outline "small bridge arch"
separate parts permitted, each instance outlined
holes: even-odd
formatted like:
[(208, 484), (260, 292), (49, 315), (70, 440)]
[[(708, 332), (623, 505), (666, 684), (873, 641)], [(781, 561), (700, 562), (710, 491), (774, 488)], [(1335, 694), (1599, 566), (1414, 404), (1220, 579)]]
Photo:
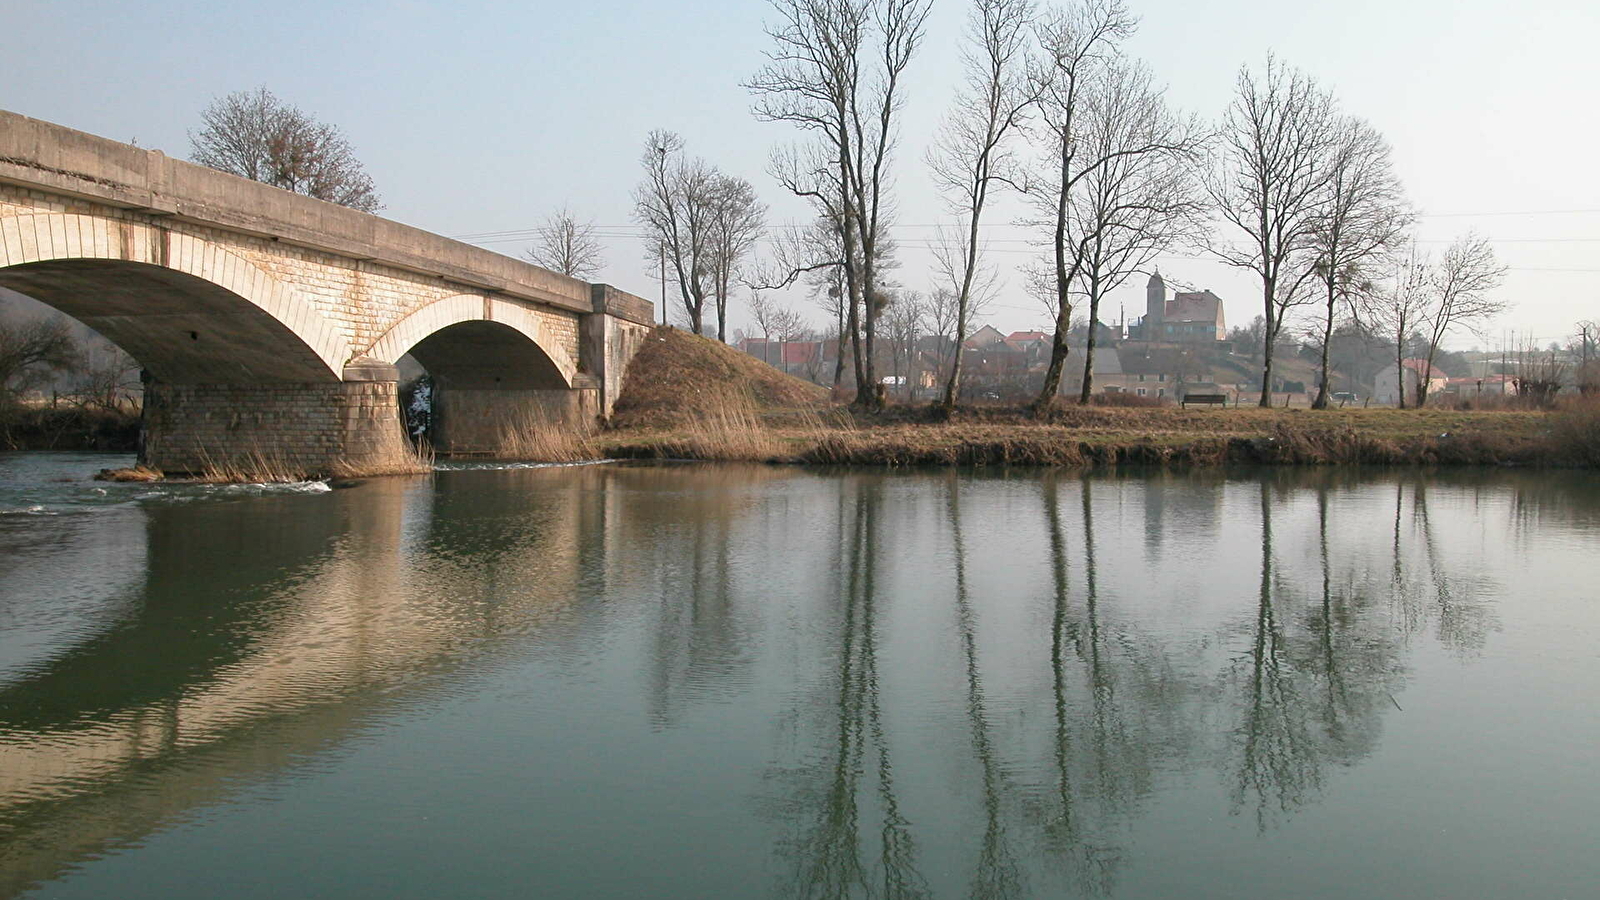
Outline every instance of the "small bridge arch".
[(432, 373), (464, 386), (542, 389), (572, 389), (579, 368), (542, 320), (532, 311), (517, 304), (478, 294), (460, 294), (430, 303), (403, 318), (378, 339), (366, 355), (393, 366), (408, 352)]
[(435, 449), (447, 455), (517, 456), (527, 453), (528, 442), (543, 432), (580, 432), (590, 429), (601, 412), (594, 378), (581, 373), (578, 365), (543, 319), (523, 305), (483, 294), (460, 294), (436, 301), (410, 313), (376, 341), (365, 355), (377, 362), (394, 365), (407, 353), (432, 377), (434, 382), (428, 437)]

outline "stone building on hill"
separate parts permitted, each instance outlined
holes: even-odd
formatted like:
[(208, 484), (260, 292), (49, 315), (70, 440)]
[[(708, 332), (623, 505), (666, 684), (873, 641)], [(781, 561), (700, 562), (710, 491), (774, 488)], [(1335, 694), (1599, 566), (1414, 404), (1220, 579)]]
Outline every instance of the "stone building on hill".
[(1222, 299), (1208, 290), (1196, 292), (1175, 292), (1169, 300), (1164, 281), (1159, 271), (1152, 275), (1147, 285), (1147, 312), (1140, 322), (1130, 327), (1130, 339), (1149, 342), (1178, 342), (1182, 343), (1223, 341), (1227, 337)]

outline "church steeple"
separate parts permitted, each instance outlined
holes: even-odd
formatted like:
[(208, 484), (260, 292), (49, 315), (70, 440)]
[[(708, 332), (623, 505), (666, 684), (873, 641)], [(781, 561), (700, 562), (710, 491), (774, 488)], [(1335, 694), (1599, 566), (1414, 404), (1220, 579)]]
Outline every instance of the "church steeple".
[(1161, 324), (1164, 318), (1166, 295), (1166, 287), (1158, 268), (1152, 275), (1147, 285), (1147, 309), (1143, 324), (1143, 338), (1148, 341), (1159, 340), (1161, 336)]

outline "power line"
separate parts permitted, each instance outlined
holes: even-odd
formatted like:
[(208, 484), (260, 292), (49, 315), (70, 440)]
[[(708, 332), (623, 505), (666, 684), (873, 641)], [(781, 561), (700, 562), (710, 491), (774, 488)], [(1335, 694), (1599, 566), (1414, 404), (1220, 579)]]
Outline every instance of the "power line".
[[(1524, 210), (1432, 213), (1419, 213), (1416, 218), (1449, 218), (1600, 214), (1600, 208), (1589, 209)], [(536, 235), (543, 226), (467, 233), (449, 236), (459, 240), (517, 235)], [(626, 224), (622, 225), (592, 225), (593, 230), (602, 231), (640, 233), (639, 226)], [(930, 228), (953, 227), (955, 223), (894, 223), (891, 228)], [(767, 226), (769, 230), (778, 229), (790, 230), (813, 227), (808, 223), (781, 223)], [(980, 223), (979, 227), (985, 229), (995, 228), (1030, 227), (1006, 222)], [(1558, 241), (1567, 239), (1528, 239)]]

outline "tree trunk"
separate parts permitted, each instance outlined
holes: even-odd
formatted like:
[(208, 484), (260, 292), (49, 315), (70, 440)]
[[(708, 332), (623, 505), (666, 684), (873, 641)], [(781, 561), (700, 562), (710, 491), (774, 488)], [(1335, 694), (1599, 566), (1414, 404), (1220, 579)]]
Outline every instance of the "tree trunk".
[(1397, 371), (1396, 375), (1397, 383), (1396, 394), (1398, 402), (1398, 408), (1402, 409), (1406, 408), (1405, 398), (1404, 371), (1403, 361), (1404, 357), (1404, 344), (1403, 329), (1401, 329), (1401, 336), (1397, 338)]
[(1055, 331), (1052, 340), (1051, 362), (1046, 372), (1041, 392), (1034, 405), (1034, 412), (1037, 416), (1048, 409), (1059, 390), (1060, 381), (1063, 374), (1069, 351), (1066, 339), (1070, 320), (1070, 308), (1065, 305), (1063, 300), (1063, 305), (1059, 308)]
[(882, 408), (881, 387), (878, 383), (875, 364), (876, 332), (875, 274), (873, 256), (875, 252), (875, 240), (869, 242), (863, 238), (862, 268), (863, 336), (863, 366), (867, 388), (865, 395), (858, 389), (857, 403), (863, 410), (876, 411)]
[(962, 284), (957, 299), (957, 320), (955, 356), (942, 405), (943, 410), (947, 415), (954, 410), (960, 382), (962, 357), (961, 344), (966, 330), (972, 283), (975, 275), (979, 219), (981, 215), (986, 195), (986, 182), (980, 180), (974, 194), (976, 198), (971, 211)]
[[(959, 391), (963, 358), (962, 349), (962, 343), (958, 338), (955, 343), (950, 371), (941, 405), (943, 412), (947, 415), (954, 411)], [(957, 335), (963, 333), (965, 328), (964, 316), (958, 313)]]
[(1052, 357), (1040, 393), (1033, 406), (1034, 415), (1039, 416), (1049, 409), (1059, 391), (1060, 381), (1068, 354), (1067, 335), (1070, 328), (1070, 279), (1066, 264), (1067, 220), (1071, 161), (1072, 157), (1070, 141), (1063, 135), (1060, 147), (1060, 183), (1057, 193), (1056, 218), (1053, 237), (1056, 284), (1057, 315), (1052, 343)]
[(1275, 334), (1274, 321), (1274, 282), (1269, 280), (1264, 285), (1264, 305), (1265, 309), (1262, 346), (1263, 353), (1262, 386), (1259, 406), (1263, 408), (1271, 408), (1271, 380)]
[(1331, 282), (1328, 288), (1327, 311), (1321, 351), (1320, 368), (1320, 383), (1317, 396), (1312, 405), (1312, 409), (1325, 410), (1329, 405), (1329, 381), (1330, 375), (1329, 354), (1335, 307), (1335, 291)]
[(1092, 392), (1094, 353), (1097, 342), (1097, 321), (1100, 292), (1097, 276), (1091, 279), (1089, 306), (1089, 319), (1085, 353), (1084, 373), (1079, 394), (1079, 405), (1088, 405)]
[(839, 300), (836, 360), (832, 384), (835, 388), (841, 383), (844, 372), (846, 340), (846, 317), (845, 308), (846, 296), (840, 296)]

